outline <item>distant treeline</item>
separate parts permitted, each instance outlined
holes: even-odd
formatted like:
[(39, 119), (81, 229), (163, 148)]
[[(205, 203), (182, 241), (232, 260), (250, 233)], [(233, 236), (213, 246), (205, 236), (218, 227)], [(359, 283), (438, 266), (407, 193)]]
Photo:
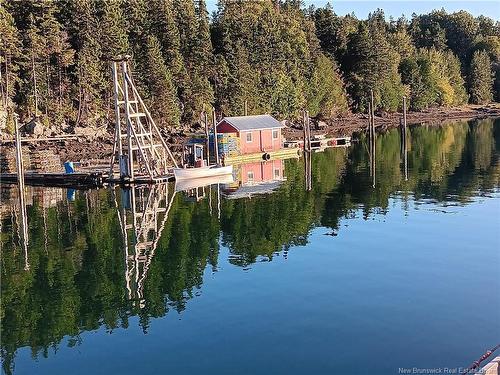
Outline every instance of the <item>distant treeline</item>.
[(377, 111), (398, 111), (403, 94), (408, 96), (411, 109), (420, 110), (433, 106), (454, 106), (469, 102), (482, 104), (500, 99), (500, 23), (484, 16), (475, 17), (464, 11), (448, 14), (444, 11), (387, 21), (382, 10), (377, 10), (365, 20), (359, 20), (353, 15), (337, 16), (331, 6), (304, 9), (298, 0), (241, 1), (220, 0), (216, 11), (210, 18), (204, 0), (61, 0), (47, 1), (25, 0), (0, 0), (0, 37), (1, 107), (14, 109), (27, 120), (36, 114), (47, 124), (85, 126), (106, 124), (114, 118), (109, 59), (122, 54), (130, 54), (134, 78), (154, 116), (162, 126), (173, 127), (197, 122), (201, 112), (215, 107), (220, 114), (241, 115), (247, 100), (249, 113), (271, 113), (280, 118), (297, 118), (302, 108), (307, 108), (312, 116), (327, 119), (352, 111), (366, 111), (368, 91), (373, 88)]

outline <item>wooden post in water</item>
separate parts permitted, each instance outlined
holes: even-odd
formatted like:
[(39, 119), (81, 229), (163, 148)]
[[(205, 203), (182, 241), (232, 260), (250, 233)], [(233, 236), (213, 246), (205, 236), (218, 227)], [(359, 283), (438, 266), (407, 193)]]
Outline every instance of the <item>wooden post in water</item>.
[(407, 122), (407, 115), (406, 100), (406, 96), (403, 96), (403, 124), (406, 134)]
[(219, 164), (219, 157), (218, 148), (217, 129), (216, 116), (215, 109), (216, 108), (212, 107), (212, 117), (214, 132), (214, 143), (215, 161), (218, 166)]
[(16, 159), (16, 164), (18, 183), (18, 187), (20, 210), (21, 217), (22, 237), (22, 241), (24, 249), (25, 257), (25, 265), (24, 269), (29, 271), (28, 253), (27, 249), (28, 245), (28, 238), (27, 215), (25, 201), (25, 191), (24, 170), (24, 166), (22, 154), (21, 142), (21, 138), (19, 130), (18, 119), (16, 114), (14, 114), (13, 117), (15, 128)]
[(303, 141), (304, 151), (306, 151), (310, 152), (311, 150), (311, 141), (310, 124), (309, 113), (306, 109), (303, 112), (303, 129), (304, 137)]
[(373, 140), (375, 140), (375, 110), (374, 97), (373, 90), (370, 90), (370, 94), (371, 112), (371, 121), (373, 137)]
[(206, 143), (206, 155), (207, 165), (210, 165), (210, 156), (209, 137), (209, 133), (208, 116), (206, 111), (204, 111), (204, 116)]
[(310, 122), (309, 111), (306, 110), (307, 128), (307, 133), (308, 145), (308, 149), (310, 152), (312, 151), (311, 136)]
[(308, 144), (307, 140), (306, 117), (306, 112), (307, 111), (303, 110), (303, 150), (306, 151), (307, 151)]
[(18, 183), (20, 204), (22, 208), (25, 202), (24, 201), (24, 169), (22, 156), (21, 139), (19, 130), (18, 119), (16, 114), (14, 114), (13, 117), (15, 128), (15, 134), (16, 156), (16, 163)]

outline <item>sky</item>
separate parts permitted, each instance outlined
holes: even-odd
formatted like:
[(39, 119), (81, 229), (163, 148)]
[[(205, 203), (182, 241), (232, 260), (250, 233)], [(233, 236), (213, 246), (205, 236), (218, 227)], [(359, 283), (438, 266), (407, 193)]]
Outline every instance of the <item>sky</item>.
[[(397, 18), (404, 14), (409, 19), (413, 13), (421, 14), (428, 13), (435, 9), (439, 9), (443, 8), (449, 13), (461, 10), (465, 10), (475, 16), (484, 15), (500, 22), (500, 0), (480, 0), (458, 1), (447, 0), (443, 1), (427, 0), (384, 0), (380, 1), (374, 0), (304, 0), (305, 6), (313, 5), (320, 8), (330, 2), (336, 14), (341, 15), (349, 14), (354, 12), (358, 19), (363, 19), (367, 18), (368, 14), (378, 8), (383, 9), (387, 17), (391, 16)], [(207, 0), (207, 5), (209, 12), (215, 11), (217, 0)]]

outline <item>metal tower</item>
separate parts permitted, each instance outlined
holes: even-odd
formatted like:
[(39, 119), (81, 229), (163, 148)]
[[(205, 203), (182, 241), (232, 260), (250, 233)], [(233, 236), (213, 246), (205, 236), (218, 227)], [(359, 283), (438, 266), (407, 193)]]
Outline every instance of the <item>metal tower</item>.
[(171, 166), (177, 167), (176, 161), (161, 134), (151, 115), (138, 92), (131, 77), (127, 61), (129, 57), (125, 57), (112, 61), (112, 71), (114, 87), (115, 119), (115, 130), (113, 152), (110, 165), (110, 177), (112, 177), (115, 165), (119, 165), (120, 179), (129, 181), (140, 180), (150, 182), (165, 180)]

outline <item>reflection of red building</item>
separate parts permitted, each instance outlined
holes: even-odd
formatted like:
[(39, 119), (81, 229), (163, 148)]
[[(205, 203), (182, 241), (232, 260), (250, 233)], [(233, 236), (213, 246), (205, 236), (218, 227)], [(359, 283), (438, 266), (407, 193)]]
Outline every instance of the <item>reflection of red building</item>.
[(225, 185), (223, 191), (227, 198), (235, 199), (251, 197), (254, 195), (271, 193), (277, 189), (285, 179), (284, 172), (284, 160), (272, 160), (265, 162), (256, 162), (237, 165), (233, 166), (236, 181), (232, 184)]
[(236, 168), (241, 168), (240, 176), (238, 176), (241, 183), (241, 185), (245, 185), (278, 180), (282, 180), (284, 176), (284, 165), (283, 160), (273, 160), (266, 162), (261, 162), (247, 163), (242, 165)]
[(282, 148), (282, 137), (281, 130), (284, 126), (270, 115), (255, 115), (253, 116), (247, 116), (227, 117), (223, 118), (217, 126), (217, 133), (236, 133), (239, 138), (239, 150), (241, 154), (249, 154), (263, 152), (275, 151)]

